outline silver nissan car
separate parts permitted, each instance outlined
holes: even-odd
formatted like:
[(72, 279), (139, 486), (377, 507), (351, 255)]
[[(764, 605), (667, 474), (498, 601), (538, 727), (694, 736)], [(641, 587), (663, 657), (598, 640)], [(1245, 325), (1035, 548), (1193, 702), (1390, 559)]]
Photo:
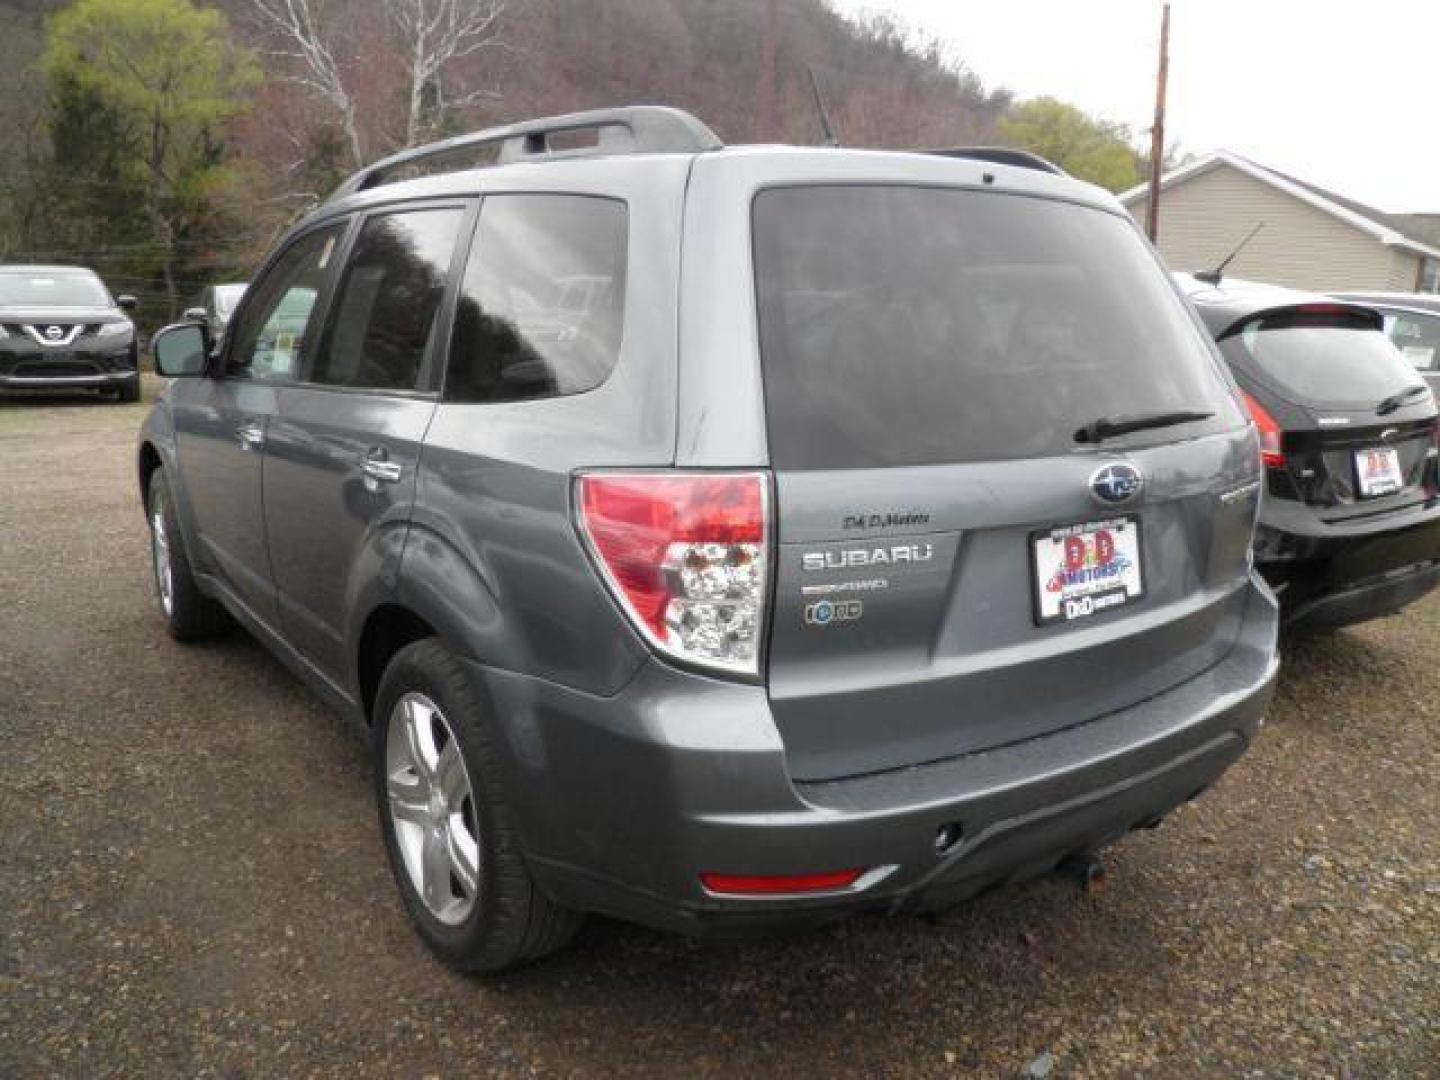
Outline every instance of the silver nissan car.
[(143, 428), (137, 459), (161, 612), (175, 638), (188, 642), (240, 623), (367, 735), (382, 832), (401, 894), (421, 935), (445, 961), (468, 970), (499, 971), (561, 947), (588, 911), (694, 934), (731, 933), (858, 912), (932, 909), (1093, 853), (1206, 790), (1248, 747), (1276, 674), (1276, 603), (1250, 564), (1261, 472), (1257, 438), (1209, 337), (1113, 197), (1024, 155), (724, 146), (700, 121), (670, 109), (641, 107), (535, 120), (418, 149), (363, 170), (284, 239), (255, 277), (218, 347), (201, 323), (170, 326), (153, 341), (157, 369), (173, 378)]

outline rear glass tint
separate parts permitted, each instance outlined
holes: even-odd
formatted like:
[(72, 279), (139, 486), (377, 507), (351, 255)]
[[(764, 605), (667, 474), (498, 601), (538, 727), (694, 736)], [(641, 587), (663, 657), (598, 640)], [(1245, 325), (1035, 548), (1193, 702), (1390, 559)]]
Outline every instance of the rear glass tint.
[(1307, 404), (1371, 406), (1406, 387), (1421, 382), (1414, 369), (1380, 330), (1340, 318), (1282, 316), (1254, 321), (1221, 341), (1221, 350), (1232, 363), (1290, 399)]
[(628, 245), (628, 209), (623, 202), (601, 197), (541, 194), (501, 194), (486, 197), (457, 306), (445, 392), (446, 400), (471, 403), (527, 400), (576, 394), (598, 387), (617, 364), (622, 340)]
[(1243, 424), (1209, 346), (1132, 225), (1109, 213), (1051, 200), (984, 192), (891, 186), (831, 186), (770, 189), (755, 197), (753, 223), (760, 333), (771, 452), (776, 467), (797, 469), (853, 468), (1026, 458), (1074, 450), (1076, 429), (1101, 418), (1187, 410), (1214, 412), (1213, 419), (1114, 440), (1123, 447), (1186, 438)]

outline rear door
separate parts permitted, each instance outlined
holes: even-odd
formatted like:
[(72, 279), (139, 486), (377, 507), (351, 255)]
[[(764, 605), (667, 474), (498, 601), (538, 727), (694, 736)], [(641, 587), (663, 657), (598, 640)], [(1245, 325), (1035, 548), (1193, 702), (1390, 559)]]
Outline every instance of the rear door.
[(376, 210), (361, 222), (335, 292), (322, 341), (300, 384), (284, 389), (270, 426), (264, 482), (265, 520), (282, 624), (288, 639), (335, 682), (345, 679), (347, 617), (361, 591), (396, 570), (411, 507), (421, 446), (436, 404), (438, 332), (460, 236), (467, 234), (470, 206), (451, 203)]
[[(762, 190), (754, 202), (755, 268), (770, 455), (776, 478), (780, 545), (768, 675), (772, 706), (796, 777), (813, 780), (899, 767), (1012, 743), (1089, 720), (1161, 692), (1217, 662), (1233, 640), (1244, 603), (1248, 548), (1258, 490), (1255, 447), (1217, 359), (1128, 219), (1049, 199), (954, 189), (837, 185)], [(1096, 440), (1089, 424), (1163, 414), (1189, 414), (1160, 428)]]

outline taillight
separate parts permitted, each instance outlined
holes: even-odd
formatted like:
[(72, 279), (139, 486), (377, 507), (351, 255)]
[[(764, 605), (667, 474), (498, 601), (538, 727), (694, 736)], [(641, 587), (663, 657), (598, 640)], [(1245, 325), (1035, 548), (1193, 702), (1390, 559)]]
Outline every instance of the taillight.
[(766, 896), (799, 895), (844, 890), (854, 885), (866, 872), (863, 868), (830, 872), (790, 875), (768, 875), (764, 876), (702, 873), (700, 879), (706, 890), (712, 893), (739, 896)]
[(1245, 391), (1241, 390), (1242, 399), (1258, 430), (1262, 461), (1265, 466), (1280, 468), (1285, 467), (1285, 458), (1282, 448), (1282, 433), (1278, 424), (1263, 406)]
[(680, 660), (729, 671), (756, 675), (764, 623), (770, 553), (769, 480), (765, 473), (616, 473), (582, 473), (575, 487), (579, 529), (608, 584), (634, 625), (654, 647)]

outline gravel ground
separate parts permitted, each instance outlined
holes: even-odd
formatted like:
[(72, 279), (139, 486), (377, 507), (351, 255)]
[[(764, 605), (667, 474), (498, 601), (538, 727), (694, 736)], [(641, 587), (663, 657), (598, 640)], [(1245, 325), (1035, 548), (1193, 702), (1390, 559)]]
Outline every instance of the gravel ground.
[(0, 820), (0, 1076), (538, 1075), (1195, 1076), (1440, 1076), (1440, 667), (1440, 599), (1396, 619), (1291, 648), (1271, 718), (1257, 746), (1204, 800), (1111, 851), (1108, 888), (1091, 896), (1056, 878), (989, 895), (935, 921), (873, 918), (786, 940), (708, 946), (594, 919), (569, 953), (520, 974), (485, 983), (452, 974), (432, 960), (408, 928), (384, 863), (360, 742), (248, 638), (188, 649), (170, 643), (152, 606), (143, 525), (131, 479), (137, 407), (56, 402), (0, 405)]

